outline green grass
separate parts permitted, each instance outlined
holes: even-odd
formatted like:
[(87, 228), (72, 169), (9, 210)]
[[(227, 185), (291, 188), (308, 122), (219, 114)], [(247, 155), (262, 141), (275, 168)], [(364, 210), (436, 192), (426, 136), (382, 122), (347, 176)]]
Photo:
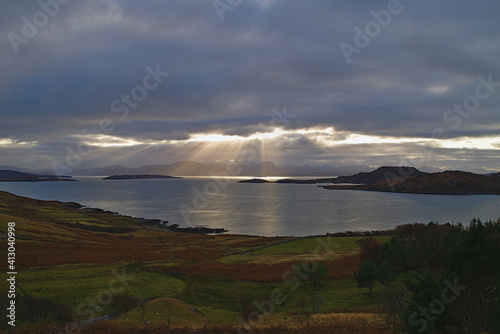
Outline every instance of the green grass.
[(126, 280), (122, 283), (116, 279), (114, 274), (109, 270), (107, 276), (71, 278), (59, 278), (55, 279), (45, 278), (40, 281), (20, 282), (18, 287), (25, 293), (33, 297), (46, 298), (69, 305), (73, 307), (86, 302), (88, 298), (99, 298), (104, 301), (109, 298), (109, 293), (113, 288), (116, 292), (123, 291), (127, 291), (134, 295), (142, 297), (166, 297), (173, 296), (183, 291), (186, 286), (184, 282), (178, 279), (165, 275), (157, 273), (147, 273), (145, 272), (128, 274), (131, 280)]
[(263, 299), (267, 298), (270, 292), (279, 286), (279, 283), (259, 283), (239, 281), (224, 281), (212, 279), (192, 279), (187, 282), (188, 288), (181, 294), (177, 295), (177, 298), (182, 300), (197, 307), (210, 307), (216, 309), (225, 309), (231, 311), (239, 311), (241, 305), (240, 300), (241, 296), (246, 295), (256, 299)]
[(356, 244), (357, 237), (339, 237), (335, 238), (331, 237), (313, 237), (311, 238), (305, 238), (292, 241), (265, 248), (255, 251), (256, 254), (272, 254), (295, 253), (313, 252), (317, 250), (321, 252), (327, 251), (324, 246), (325, 244), (333, 250), (339, 250), (353, 248), (359, 248)]
[(236, 321), (239, 315), (239, 313), (237, 312), (225, 310), (208, 308), (206, 307), (202, 307), (204, 308), (200, 308), (200, 310), (205, 316), (207, 318), (212, 322), (210, 323), (219, 323), (217, 324), (226, 323), (232, 323)]
[[(147, 303), (145, 318), (149, 325), (162, 324), (166, 324), (169, 319), (172, 326), (177, 326), (196, 325), (201, 326), (207, 323), (222, 323), (226, 322), (231, 323), (237, 319), (238, 313), (225, 310), (208, 308), (197, 308), (204, 316), (199, 313), (195, 312), (191, 305), (180, 300), (169, 298), (160, 298)], [(139, 307), (131, 311), (118, 317), (115, 321), (125, 327), (131, 327), (133, 323), (135, 326), (140, 327), (144, 325), (142, 314), (142, 309)]]
[[(311, 310), (311, 299), (313, 292), (310, 281), (302, 281), (298, 286), (293, 283), (255, 283), (236, 281), (201, 280), (197, 279), (190, 282), (186, 291), (175, 297), (199, 308), (206, 306), (216, 309), (224, 309), (235, 312), (240, 312), (242, 308), (241, 298), (245, 296), (250, 300), (252, 305), (254, 301), (260, 304), (271, 299), (272, 292), (286, 300), (283, 307), (277, 299), (273, 306), (275, 312), (303, 311), (297, 304), (298, 299), (305, 298), (307, 302), (306, 310)], [(331, 310), (342, 308), (366, 307), (374, 305), (378, 302), (375, 296), (371, 301), (368, 297), (367, 290), (358, 289), (354, 279), (340, 279), (336, 280), (323, 281), (316, 294), (320, 297), (320, 311)]]
[(26, 270), (21, 272), (17, 277), (19, 282), (26, 282), (34, 280), (38, 281), (43, 280), (67, 279), (100, 276), (107, 276), (109, 277), (113, 270), (118, 270), (118, 266), (62, 266), (54, 269), (46, 269)]

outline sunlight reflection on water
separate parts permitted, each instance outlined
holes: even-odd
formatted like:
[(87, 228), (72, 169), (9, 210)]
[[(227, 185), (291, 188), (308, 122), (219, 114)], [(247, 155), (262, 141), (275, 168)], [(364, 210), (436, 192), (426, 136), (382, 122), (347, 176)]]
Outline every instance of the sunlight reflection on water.
[[(500, 195), (425, 195), (386, 193), (340, 190), (326, 190), (315, 185), (279, 184), (247, 184), (237, 183), (240, 178), (231, 178), (225, 188), (219, 189), (218, 194), (206, 194), (206, 206), (193, 210), (190, 215), (191, 225), (202, 225), (227, 228), (231, 233), (273, 236), (280, 235), (304, 236), (346, 231), (388, 229), (403, 223), (438, 221), (442, 223), (466, 223), (474, 217), (496, 220), (500, 215)], [(180, 204), (194, 207), (195, 189), (203, 192), (204, 186), (213, 180), (209, 178), (194, 178), (155, 180), (104, 181), (97, 177), (81, 177), (79, 182), (66, 182), (0, 183), (0, 189), (22, 196), (51, 200), (74, 201), (90, 207), (97, 207), (131, 216), (162, 219), (182, 226), (186, 226), (183, 216), (179, 209)]]

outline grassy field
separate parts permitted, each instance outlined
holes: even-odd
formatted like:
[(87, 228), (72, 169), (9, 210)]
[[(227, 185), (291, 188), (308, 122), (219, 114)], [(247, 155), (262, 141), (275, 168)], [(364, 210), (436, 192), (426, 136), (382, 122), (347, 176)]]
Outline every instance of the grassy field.
[[(154, 230), (139, 224), (133, 219), (107, 213), (91, 213), (69, 208), (63, 203), (38, 201), (0, 192), (0, 247), (6, 248), (5, 234), (8, 221), (16, 221), (18, 295), (43, 298), (69, 306), (76, 321), (88, 320), (88, 316), (78, 311), (91, 305), (91, 299), (99, 306), (93, 310), (95, 315), (109, 315), (109, 298), (113, 292), (126, 292), (147, 302), (143, 320), (143, 309), (139, 304), (129, 312), (98, 324), (110, 328), (146, 328), (145, 320), (151, 326), (166, 326), (170, 317), (170, 326), (177, 327), (229, 326), (229, 333), (240, 325), (239, 318), (252, 311), (270, 314), (259, 318), (259, 327), (262, 333), (279, 325), (295, 331), (304, 324), (306, 313), (312, 327), (323, 328), (329, 324), (340, 324), (348, 329), (350, 321), (356, 329), (363, 324), (365, 332), (390, 333), (383, 326), (381, 314), (374, 306), (378, 300), (368, 298), (366, 291), (357, 288), (353, 275), (359, 266), (357, 237), (270, 238), (233, 235), (211, 235), (174, 233)], [(330, 270), (329, 276), (315, 290), (302, 265), (314, 260), (324, 262)], [(48, 324), (27, 324), (16, 328), (16, 333), (31, 332)], [(313, 298), (319, 303), (317, 314), (310, 314)], [(387, 240), (388, 236), (381, 236), (381, 241)], [(2, 289), (7, 287), (3, 281)]]

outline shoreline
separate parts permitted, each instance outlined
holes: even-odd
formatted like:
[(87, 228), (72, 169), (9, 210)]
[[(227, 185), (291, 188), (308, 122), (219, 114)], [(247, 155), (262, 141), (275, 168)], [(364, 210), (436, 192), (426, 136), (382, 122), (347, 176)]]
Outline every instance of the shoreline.
[(79, 210), (84, 213), (107, 214), (134, 220), (137, 224), (148, 227), (153, 230), (176, 233), (191, 233), (207, 235), (228, 235), (262, 238), (286, 238), (303, 239), (319, 237), (338, 237), (361, 236), (370, 236), (389, 235), (394, 233), (394, 229), (380, 230), (375, 230), (353, 231), (348, 230), (339, 232), (327, 232), (323, 234), (315, 234), (304, 236), (280, 235), (270, 236), (236, 233), (232, 233), (224, 228), (211, 228), (206, 226), (200, 225), (185, 227), (181, 227), (177, 224), (168, 225), (168, 221), (164, 221), (160, 219), (150, 219), (146, 218), (129, 216), (112, 211), (99, 208), (89, 207), (73, 201), (49, 200), (38, 199), (14, 194), (0, 189), (0, 193), (5, 193), (22, 199), (38, 201), (49, 203), (59, 203), (68, 209)]

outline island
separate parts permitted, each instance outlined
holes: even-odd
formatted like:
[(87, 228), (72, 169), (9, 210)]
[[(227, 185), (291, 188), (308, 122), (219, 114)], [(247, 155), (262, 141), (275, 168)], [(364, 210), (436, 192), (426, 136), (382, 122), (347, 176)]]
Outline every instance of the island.
[(254, 178), (255, 179), (243, 180), (239, 181), (239, 183), (272, 183), (269, 181), (264, 179)]
[(471, 194), (500, 194), (500, 173), (496, 173), (484, 175), (460, 171), (448, 171), (433, 173), (422, 172), (413, 167), (397, 166), (384, 166), (370, 172), (364, 172), (349, 176), (341, 176), (333, 178), (311, 179), (305, 180), (287, 179), (283, 179), (273, 182), (261, 179), (255, 179), (238, 181), (242, 183), (275, 183), (298, 184), (327, 184), (320, 186), (326, 189), (333, 190), (358, 190), (388, 192), (423, 194), (450, 194), (454, 195)]
[(144, 174), (142, 175), (113, 175), (103, 178), (103, 180), (120, 180), (139, 179), (181, 179), (181, 177), (177, 177), (165, 175), (156, 175)]
[(330, 185), (324, 186), (325, 189), (336, 190), (344, 190), (344, 189), (403, 193), (426, 194), (470, 195), (473, 194), (495, 194), (500, 195), (500, 178), (493, 176), (489, 176), (460, 171), (447, 171), (437, 173), (417, 175), (412, 175), (388, 178), (375, 183), (354, 185)]
[(69, 176), (44, 175), (28, 173), (10, 170), (0, 170), (0, 182), (29, 182), (52, 181), (78, 181)]

